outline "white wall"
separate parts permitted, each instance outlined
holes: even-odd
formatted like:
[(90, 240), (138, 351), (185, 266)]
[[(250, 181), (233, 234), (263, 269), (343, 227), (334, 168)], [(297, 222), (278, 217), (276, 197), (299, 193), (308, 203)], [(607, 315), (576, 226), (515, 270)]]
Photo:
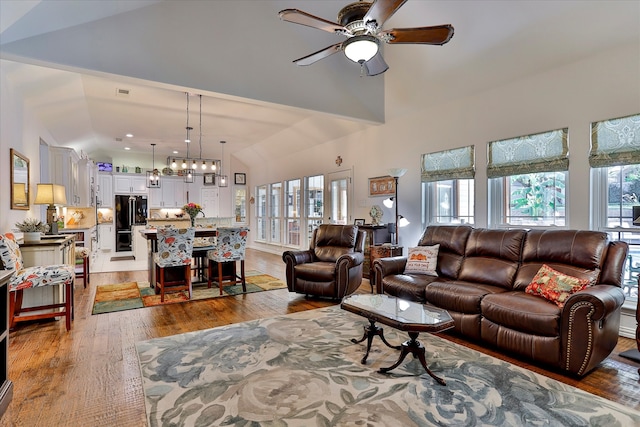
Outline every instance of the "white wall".
[[(21, 94), (15, 92), (11, 84), (7, 79), (7, 73), (0, 67), (0, 114), (0, 233), (4, 233), (15, 228), (15, 223), (22, 221), (27, 217), (37, 217), (45, 221), (46, 217), (41, 212), (41, 205), (34, 205), (36, 184), (40, 182), (40, 165), (39, 144), (40, 138), (55, 146), (55, 140), (23, 103)], [(30, 183), (29, 187), (31, 207), (29, 211), (10, 209), (10, 151), (11, 147), (27, 157), (30, 161)]]
[[(386, 124), (337, 140), (286, 158), (276, 164), (267, 164), (260, 168), (252, 168), (251, 195), (255, 195), (255, 185), (338, 170), (334, 160), (340, 155), (344, 162), (339, 169), (354, 168), (354, 218), (370, 218), (368, 214), (371, 204), (382, 204), (382, 198), (368, 198), (368, 178), (387, 174), (387, 168), (404, 167), (410, 169), (399, 181), (399, 213), (411, 220), (411, 225), (401, 230), (399, 243), (405, 247), (415, 245), (422, 231), (421, 214), (420, 154), (475, 144), (476, 158), (476, 226), (487, 226), (487, 185), (486, 174), (487, 142), (565, 127), (569, 127), (570, 173), (568, 189), (568, 226), (572, 228), (589, 228), (589, 177), (588, 154), (590, 147), (590, 122), (599, 120), (640, 113), (640, 50), (637, 43), (601, 53), (547, 72), (530, 76), (466, 98), (452, 100), (446, 104), (426, 109), (414, 104), (411, 115), (396, 115), (395, 110), (407, 111), (406, 106), (395, 96), (393, 74), (388, 71)], [(393, 211), (385, 210), (384, 222), (392, 221)]]

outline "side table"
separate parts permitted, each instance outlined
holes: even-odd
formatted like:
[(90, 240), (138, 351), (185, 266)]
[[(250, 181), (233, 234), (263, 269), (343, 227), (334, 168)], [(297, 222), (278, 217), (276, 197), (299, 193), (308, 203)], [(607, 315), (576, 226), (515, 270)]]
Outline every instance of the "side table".
[(372, 292), (374, 292), (373, 287), (373, 283), (375, 283), (374, 271), (372, 267), (375, 259), (382, 258), (398, 256), (402, 256), (403, 252), (403, 247), (399, 246), (383, 245), (376, 245), (370, 247), (369, 260), (370, 271), (369, 276)]

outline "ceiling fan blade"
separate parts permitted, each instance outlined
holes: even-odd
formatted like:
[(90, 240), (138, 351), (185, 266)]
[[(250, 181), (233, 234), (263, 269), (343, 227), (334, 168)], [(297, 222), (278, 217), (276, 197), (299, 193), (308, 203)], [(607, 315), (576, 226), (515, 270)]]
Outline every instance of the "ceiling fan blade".
[(454, 28), (450, 25), (442, 25), (438, 26), (409, 28), (392, 29), (384, 32), (392, 36), (388, 43), (392, 44), (411, 43), (438, 45), (442, 45), (448, 42), (452, 37), (454, 33)]
[(338, 43), (323, 49), (301, 58), (294, 60), (293, 62), (301, 66), (305, 66), (310, 65), (335, 53), (341, 51), (341, 47), (342, 43)]
[(381, 74), (388, 70), (389, 67), (383, 58), (379, 51), (375, 56), (368, 61), (363, 64), (366, 70), (367, 76), (373, 76)]
[(382, 27), (383, 23), (388, 19), (408, 0), (376, 0), (371, 6), (365, 15), (363, 19), (364, 22), (371, 21), (376, 21), (378, 27)]
[(343, 31), (344, 27), (338, 24), (315, 16), (297, 9), (285, 9), (279, 12), (280, 19), (285, 21), (302, 25), (333, 33)]

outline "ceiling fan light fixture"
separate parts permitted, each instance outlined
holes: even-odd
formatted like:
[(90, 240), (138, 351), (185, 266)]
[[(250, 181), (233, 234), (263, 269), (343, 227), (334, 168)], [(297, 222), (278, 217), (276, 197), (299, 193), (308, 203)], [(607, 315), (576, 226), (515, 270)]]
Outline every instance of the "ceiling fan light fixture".
[(378, 53), (379, 47), (379, 41), (376, 37), (369, 35), (359, 35), (349, 38), (344, 42), (342, 47), (346, 57), (352, 61), (361, 64), (368, 61)]

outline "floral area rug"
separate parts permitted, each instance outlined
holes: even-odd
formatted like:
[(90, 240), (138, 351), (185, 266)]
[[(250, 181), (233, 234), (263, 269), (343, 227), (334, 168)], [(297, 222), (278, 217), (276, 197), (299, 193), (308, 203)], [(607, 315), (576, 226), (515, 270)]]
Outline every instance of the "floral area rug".
[[(186, 291), (165, 293), (165, 300), (163, 304), (160, 300), (160, 295), (155, 295), (155, 289), (150, 287), (148, 282), (127, 282), (123, 283), (97, 286), (92, 314), (100, 314), (166, 304), (185, 302), (190, 301)], [(246, 283), (246, 293), (251, 293), (277, 289), (286, 288), (286, 283), (274, 277), (255, 270), (245, 271)], [(223, 286), (222, 296), (217, 285), (212, 283), (212, 287), (208, 288), (206, 283), (192, 285), (192, 296), (191, 301), (213, 298), (224, 296), (243, 294), (242, 284)]]
[[(432, 371), (445, 379), (447, 386), (439, 385), (426, 373), (420, 363), (409, 356), (399, 367), (387, 374), (377, 373), (378, 368), (392, 365), (398, 359), (398, 351), (388, 348), (376, 337), (366, 365), (360, 363), (367, 343), (353, 344), (350, 338), (361, 338), (366, 319), (344, 311), (337, 306), (139, 342), (136, 345), (142, 375), (149, 426), (355, 426), (359, 425), (396, 427), (401, 426), (623, 426), (640, 425), (639, 412), (430, 334), (420, 334), (418, 339), (426, 346), (427, 360)], [(399, 344), (408, 338), (406, 334), (385, 326), (385, 337), (393, 344)]]

